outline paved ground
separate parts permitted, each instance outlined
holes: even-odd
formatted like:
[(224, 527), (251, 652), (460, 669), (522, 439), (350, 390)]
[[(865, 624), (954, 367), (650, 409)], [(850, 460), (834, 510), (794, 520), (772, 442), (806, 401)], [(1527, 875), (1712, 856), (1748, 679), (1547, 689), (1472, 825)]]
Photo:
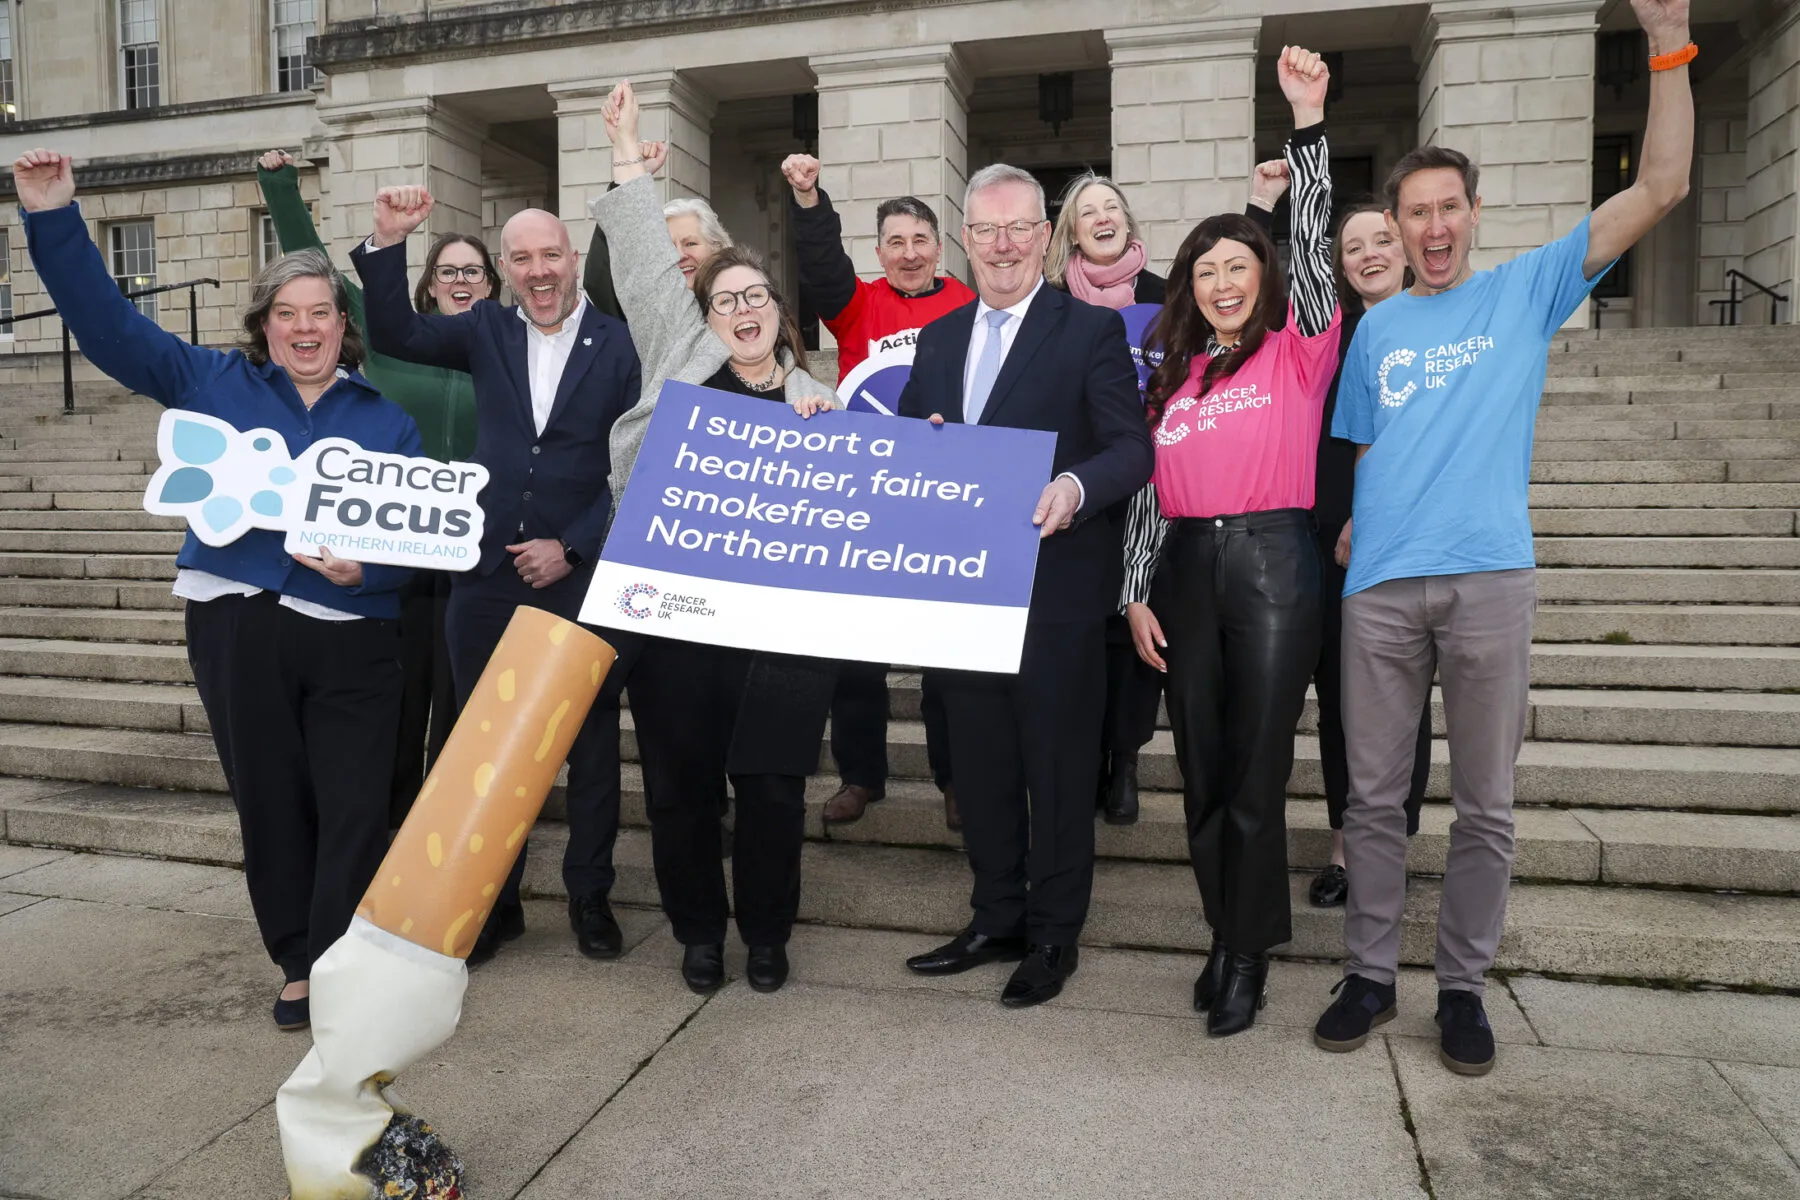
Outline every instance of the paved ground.
[[(1196, 959), (1175, 955), (1091, 951), (1061, 1001), (1025, 1014), (996, 1004), (1003, 967), (930, 984), (910, 977), (900, 963), (930, 937), (809, 927), (795, 937), (793, 982), (771, 997), (733, 983), (705, 1002), (680, 985), (674, 943), (656, 913), (623, 912), (629, 953), (613, 965), (579, 958), (555, 905), (532, 904), (528, 937), (472, 977), (460, 1033), (398, 1089), (467, 1159), (474, 1200), (621, 1197), (1299, 1197), (1768, 1197), (1800, 1195), (1800, 998), (1609, 987), (1518, 977), (1488, 993), (1502, 1060), (1485, 1080), (1456, 1078), (1437, 1065), (1429, 977), (1404, 979), (1401, 1018), (1357, 1055), (1326, 1055), (1306, 1035), (1336, 973), (1328, 965), (1277, 964), (1269, 1009), (1252, 1033), (1213, 1044), (1187, 1006)], [(262, 955), (239, 874), (225, 869), (0, 845), (0, 1198), (277, 1198), (284, 1194), (271, 1099), (303, 1052), (306, 1035), (278, 1033), (267, 1014), (280, 978)]]

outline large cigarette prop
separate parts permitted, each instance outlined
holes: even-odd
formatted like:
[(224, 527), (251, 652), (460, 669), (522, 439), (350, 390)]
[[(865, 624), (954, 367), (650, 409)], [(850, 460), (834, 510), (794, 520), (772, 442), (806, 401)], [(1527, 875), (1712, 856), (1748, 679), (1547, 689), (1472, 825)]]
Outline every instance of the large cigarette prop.
[(293, 1200), (452, 1197), (460, 1195), (460, 1165), (422, 1122), (397, 1114), (385, 1091), (397, 1074), (446, 1041), (457, 1027), (468, 976), (465, 961), (615, 657), (609, 644), (571, 622), (532, 607), (516, 611), (347, 931), (313, 966), (310, 981), (313, 1048), (277, 1094), (277, 1117)]

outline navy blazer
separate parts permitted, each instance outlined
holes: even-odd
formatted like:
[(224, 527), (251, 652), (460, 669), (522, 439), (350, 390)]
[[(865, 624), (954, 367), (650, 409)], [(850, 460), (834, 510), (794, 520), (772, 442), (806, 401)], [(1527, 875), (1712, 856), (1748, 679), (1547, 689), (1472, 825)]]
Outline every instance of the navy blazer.
[[(979, 424), (1045, 430), (1057, 435), (1052, 474), (1072, 473), (1083, 484), (1085, 499), (1071, 528), (1046, 538), (1040, 546), (1030, 610), (1031, 622), (1102, 620), (1116, 609), (1122, 573), (1122, 527), (1107, 510), (1137, 493), (1152, 475), (1154, 455), (1122, 317), (1114, 310), (1087, 304), (1047, 285), (1039, 289), (1008, 352)], [(930, 323), (919, 334), (910, 378), (899, 400), (899, 415), (918, 418), (940, 413), (947, 422), (961, 422), (969, 348), (978, 304), (969, 304)]]
[(364, 243), (350, 255), (364, 286), (367, 332), (372, 349), (393, 358), (468, 372), (474, 379), (478, 434), (472, 460), (489, 469), (490, 480), (480, 497), (485, 523), (478, 573), (488, 575), (506, 558), (504, 547), (522, 540), (558, 538), (588, 562), (598, 557), (611, 511), (609, 436), (617, 416), (637, 403), (641, 389), (640, 364), (625, 324), (587, 306), (543, 434), (537, 433), (531, 400), (526, 327), (516, 308), (483, 299), (466, 313), (453, 316), (416, 313), (408, 297), (405, 243), (372, 251)]

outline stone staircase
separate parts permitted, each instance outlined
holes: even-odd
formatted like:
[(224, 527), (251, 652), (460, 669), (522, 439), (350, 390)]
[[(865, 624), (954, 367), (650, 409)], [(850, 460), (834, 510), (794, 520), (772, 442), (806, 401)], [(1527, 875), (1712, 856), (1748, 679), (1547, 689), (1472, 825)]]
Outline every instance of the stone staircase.
[[(1800, 328), (1574, 332), (1556, 343), (1538, 428), (1531, 496), (1540, 567), (1530, 727), (1518, 770), (1518, 850), (1502, 969), (1800, 989), (1800, 382)], [(80, 414), (61, 417), (54, 389), (21, 383), (0, 398), (0, 776), (0, 815), (6, 840), (237, 863), (236, 826), (183, 653), (180, 605), (168, 594), (179, 527), (138, 507), (154, 454), (155, 406), (108, 385), (83, 384)], [(825, 830), (817, 814), (837, 781), (824, 772), (810, 786), (803, 919), (836, 924), (949, 933), (966, 921), (967, 870), (927, 777), (916, 675), (893, 675), (890, 795), (857, 824)], [(1100, 862), (1087, 938), (1108, 945), (1199, 950), (1206, 937), (1186, 856), (1178, 777), (1166, 729), (1145, 750), (1143, 819), (1133, 828), (1099, 827)], [(1310, 701), (1299, 731), (1289, 813), (1296, 956), (1330, 958), (1341, 953), (1340, 912), (1309, 909), (1303, 890), (1330, 848)], [(1403, 953), (1408, 962), (1429, 963), (1438, 887), (1451, 821), (1448, 754), (1440, 739), (1414, 867)], [(618, 844), (619, 901), (656, 903), (630, 717), (625, 715), (626, 828)], [(526, 878), (540, 894), (559, 893), (560, 796), (553, 796)]]

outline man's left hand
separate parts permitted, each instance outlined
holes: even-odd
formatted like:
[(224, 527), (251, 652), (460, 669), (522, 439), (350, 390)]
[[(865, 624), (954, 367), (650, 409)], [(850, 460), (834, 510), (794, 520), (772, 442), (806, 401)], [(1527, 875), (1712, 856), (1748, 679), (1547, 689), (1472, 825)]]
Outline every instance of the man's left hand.
[(1043, 491), (1033, 515), (1033, 524), (1040, 526), (1040, 538), (1046, 538), (1057, 532), (1069, 528), (1080, 505), (1081, 493), (1079, 485), (1071, 478), (1065, 476), (1052, 480)]
[(571, 574), (572, 569), (566, 560), (563, 545), (557, 539), (542, 538), (505, 547), (506, 551), (515, 555), (514, 566), (523, 580), (536, 590), (552, 585)]
[(363, 581), (363, 569), (359, 562), (335, 556), (327, 547), (320, 547), (320, 557), (316, 558), (297, 553), (291, 555), (296, 561), (320, 574), (335, 585), (346, 587), (359, 586)]

